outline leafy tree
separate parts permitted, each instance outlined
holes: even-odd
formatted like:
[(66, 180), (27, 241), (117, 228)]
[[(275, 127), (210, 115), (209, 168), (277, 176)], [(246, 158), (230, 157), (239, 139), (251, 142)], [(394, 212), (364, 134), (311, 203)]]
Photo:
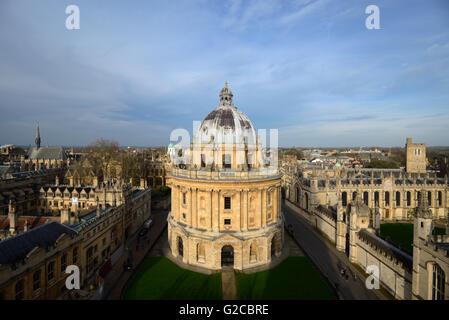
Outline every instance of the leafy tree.
[(399, 168), (397, 162), (390, 160), (372, 160), (372, 161), (364, 166), (367, 168), (382, 168), (395, 169)]

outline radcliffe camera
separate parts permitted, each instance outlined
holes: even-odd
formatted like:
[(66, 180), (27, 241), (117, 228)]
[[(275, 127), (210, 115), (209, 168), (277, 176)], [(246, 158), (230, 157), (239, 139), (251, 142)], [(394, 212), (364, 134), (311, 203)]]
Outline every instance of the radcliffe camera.
[[(57, 1), (1, 0), (0, 7), (0, 298), (5, 309), (36, 314), (36, 308), (79, 309), (73, 304), (91, 301), (88, 307), (101, 313), (136, 309), (132, 314), (181, 319), (228, 318), (276, 319), (300, 317), (300, 309), (319, 314), (343, 309), (341, 300), (350, 300), (361, 318), (368, 310), (397, 309), (412, 311), (420, 305), (413, 300), (449, 300), (449, 3), (445, 0), (347, 0), (236, 0), (112, 1), (90, 0)], [(407, 308), (402, 308), (386, 300), (408, 300)], [(18, 306), (40, 299), (30, 308)]]

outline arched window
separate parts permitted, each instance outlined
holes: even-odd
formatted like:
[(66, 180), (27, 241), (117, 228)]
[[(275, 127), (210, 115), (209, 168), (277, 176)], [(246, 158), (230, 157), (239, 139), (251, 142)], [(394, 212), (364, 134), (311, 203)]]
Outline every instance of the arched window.
[(387, 190), (385, 193), (385, 205), (388, 206), (390, 205), (390, 194)]
[(407, 191), (407, 206), (411, 206), (411, 195), (410, 191)]
[(375, 204), (376, 207), (380, 206), (379, 205), (379, 193), (377, 190), (374, 194)]
[(251, 209), (255, 209), (255, 199), (252, 195), (250, 198), (250, 207)]
[(355, 192), (357, 191), (353, 192), (352, 200), (355, 200), (357, 196), (357, 192)]
[(368, 205), (368, 193), (366, 190), (363, 194), (363, 200), (366, 205)]
[(347, 205), (347, 192), (343, 192), (342, 195), (342, 204), (345, 208)]
[(444, 272), (439, 265), (435, 263), (433, 266), (432, 275), (432, 300), (444, 300), (445, 292), (445, 274)]

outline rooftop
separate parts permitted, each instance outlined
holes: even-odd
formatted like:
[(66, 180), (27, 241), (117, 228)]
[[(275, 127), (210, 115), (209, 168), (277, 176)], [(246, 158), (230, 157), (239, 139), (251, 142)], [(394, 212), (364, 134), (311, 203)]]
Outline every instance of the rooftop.
[(0, 242), (0, 264), (12, 264), (25, 259), (28, 253), (36, 247), (45, 248), (51, 247), (62, 234), (66, 234), (71, 236), (76, 235), (76, 232), (70, 228), (57, 222), (50, 222), (43, 225)]

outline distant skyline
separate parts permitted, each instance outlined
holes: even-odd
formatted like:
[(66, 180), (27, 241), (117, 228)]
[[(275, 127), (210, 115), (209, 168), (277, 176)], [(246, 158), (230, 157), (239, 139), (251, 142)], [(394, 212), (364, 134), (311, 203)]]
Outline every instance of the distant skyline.
[[(168, 146), (170, 132), (178, 127), (192, 131), (192, 120), (200, 121), (218, 105), (218, 95), (226, 80), (233, 92), (235, 105), (251, 119), (256, 129), (279, 129), (279, 145), (310, 147), (404, 146), (406, 137), (431, 146), (448, 146), (449, 138), (449, 0), (351, 0), (345, 1), (319, 0), (239, 0), (221, 1), (199, 0), (173, 1), (100, 1), (2, 0), (0, 7), (0, 144), (33, 145), (38, 120), (42, 145), (86, 145), (101, 137), (116, 140), (123, 146)], [(65, 8), (72, 4), (80, 7), (81, 29), (68, 31), (65, 27)], [(367, 30), (365, 8), (372, 3), (380, 8), (380, 30)]]

